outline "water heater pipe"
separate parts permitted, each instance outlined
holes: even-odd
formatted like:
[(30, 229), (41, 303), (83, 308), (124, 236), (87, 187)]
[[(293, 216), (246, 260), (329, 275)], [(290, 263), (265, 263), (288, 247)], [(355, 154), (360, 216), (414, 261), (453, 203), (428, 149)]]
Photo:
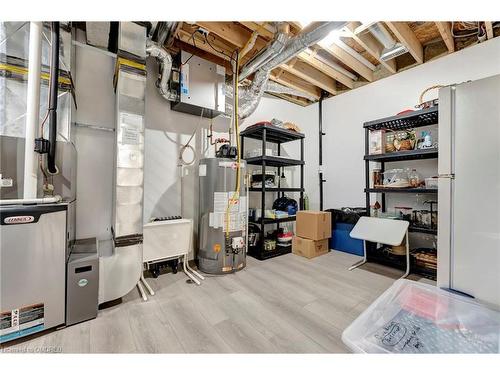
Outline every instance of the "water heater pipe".
[(41, 61), (42, 57), (42, 22), (30, 22), (29, 53), (28, 79), (27, 90), (27, 109), (26, 122), (25, 145), (24, 176), (24, 186), (23, 197), (26, 199), (34, 199), (37, 195), (37, 155), (34, 150), (35, 140), (39, 124), (40, 92)]

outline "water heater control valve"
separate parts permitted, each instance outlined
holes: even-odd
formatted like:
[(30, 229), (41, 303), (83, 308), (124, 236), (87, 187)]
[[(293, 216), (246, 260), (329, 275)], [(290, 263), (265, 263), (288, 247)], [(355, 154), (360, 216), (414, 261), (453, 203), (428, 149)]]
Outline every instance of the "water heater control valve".
[(241, 237), (234, 237), (233, 236), (231, 245), (234, 250), (242, 249), (243, 248), (245, 243), (243, 237), (239, 236)]

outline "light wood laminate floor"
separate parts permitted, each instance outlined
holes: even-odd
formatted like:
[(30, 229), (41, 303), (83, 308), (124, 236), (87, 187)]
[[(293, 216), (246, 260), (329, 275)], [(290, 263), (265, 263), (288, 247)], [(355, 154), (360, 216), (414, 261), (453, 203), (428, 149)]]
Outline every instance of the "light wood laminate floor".
[(342, 332), (359, 314), (400, 276), (402, 272), (381, 266), (370, 264), (349, 272), (347, 267), (361, 258), (345, 253), (334, 251), (311, 260), (290, 254), (262, 262), (249, 257), (247, 267), (238, 273), (221, 276), (207, 276), (201, 286), (187, 283), (187, 277), (181, 272), (175, 275), (170, 273), (162, 274), (157, 279), (147, 278), (157, 294), (144, 303), (135, 289), (123, 298), (122, 303), (99, 311), (96, 319), (69, 327), (55, 330), (3, 347), (5, 352), (28, 352), (47, 351), (78, 353), (185, 353), (342, 353), (348, 351), (341, 339)]

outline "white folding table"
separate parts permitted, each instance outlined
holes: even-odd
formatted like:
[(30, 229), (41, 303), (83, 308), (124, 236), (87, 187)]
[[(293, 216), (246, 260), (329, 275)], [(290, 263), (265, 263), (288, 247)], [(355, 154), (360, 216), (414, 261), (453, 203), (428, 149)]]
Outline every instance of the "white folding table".
[(360, 261), (350, 267), (349, 270), (352, 270), (367, 262), (366, 241), (378, 243), (393, 246), (400, 246), (404, 238), (406, 238), (406, 271), (402, 278), (405, 278), (410, 272), (410, 254), (408, 236), (408, 232), (409, 222), (402, 220), (387, 219), (371, 217), (361, 217), (350, 233), (351, 238), (363, 240), (364, 250), (364, 258)]

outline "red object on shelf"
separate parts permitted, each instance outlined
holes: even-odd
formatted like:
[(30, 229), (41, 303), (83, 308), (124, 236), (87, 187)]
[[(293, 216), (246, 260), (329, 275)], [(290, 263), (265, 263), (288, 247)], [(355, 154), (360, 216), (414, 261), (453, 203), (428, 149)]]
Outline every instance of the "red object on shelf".
[(408, 109), (402, 111), (398, 113), (396, 114), (398, 115), (402, 115), (414, 112), (414, 110)]

